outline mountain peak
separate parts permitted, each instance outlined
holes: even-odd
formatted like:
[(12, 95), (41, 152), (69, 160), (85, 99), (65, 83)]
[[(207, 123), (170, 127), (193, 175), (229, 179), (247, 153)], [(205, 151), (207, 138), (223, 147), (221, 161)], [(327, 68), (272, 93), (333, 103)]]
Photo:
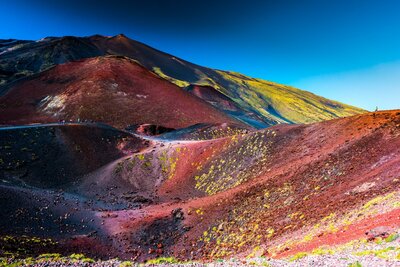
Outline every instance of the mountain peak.
[(113, 38), (122, 39), (131, 39), (129, 38), (125, 35), (126, 34), (121, 33), (119, 34), (114, 36)]

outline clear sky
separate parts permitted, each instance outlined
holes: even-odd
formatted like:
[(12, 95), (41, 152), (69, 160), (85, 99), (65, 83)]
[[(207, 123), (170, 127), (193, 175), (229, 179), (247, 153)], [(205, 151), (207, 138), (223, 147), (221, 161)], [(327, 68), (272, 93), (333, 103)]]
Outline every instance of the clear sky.
[(47, 36), (60, 36), (67, 35), (84, 36), (96, 34), (111, 35), (122, 33), (131, 38), (195, 63), (214, 68), (237, 71), (255, 77), (295, 86), (326, 97), (371, 110), (377, 106), (381, 109), (389, 109), (400, 108), (400, 1), (391, 0), (241, 0), (220, 1), (216, 0), (135, 0), (127, 1), (81, 0), (0, 0), (0, 38), (37, 39)]

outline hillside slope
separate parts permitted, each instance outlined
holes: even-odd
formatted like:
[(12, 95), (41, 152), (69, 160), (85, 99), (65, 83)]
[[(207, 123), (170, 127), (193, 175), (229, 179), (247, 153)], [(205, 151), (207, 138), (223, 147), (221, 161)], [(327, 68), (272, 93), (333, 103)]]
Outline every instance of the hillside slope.
[[(361, 248), (375, 245), (375, 241), (395, 235), (400, 228), (399, 190), (400, 156), (400, 110), (365, 114), (307, 125), (281, 125), (262, 130), (247, 132), (233, 130), (226, 137), (227, 129), (221, 128), (221, 138), (198, 140), (199, 135), (194, 135), (196, 140), (183, 140), (175, 141), (150, 138), (151, 149), (125, 156), (93, 172), (66, 190), (65, 194), (71, 194), (80, 206), (76, 211), (66, 210), (75, 218), (79, 218), (84, 210), (88, 210), (80, 227), (73, 225), (69, 231), (61, 236), (50, 231), (48, 225), (39, 222), (32, 230), (44, 228), (43, 235), (60, 241), (53, 251), (78, 243), (87, 245), (79, 247), (76, 251), (103, 258), (118, 257), (143, 261), (150, 258), (171, 256), (185, 260), (191, 259), (206, 260), (263, 256), (272, 260), (300, 259), (309, 253), (334, 254), (339, 246), (347, 246), (351, 253), (367, 253)], [(76, 235), (84, 225), (86, 229), (96, 229), (95, 233)], [(45, 197), (38, 187), (35, 193), (44, 198), (50, 198), (58, 193), (47, 192)], [(385, 260), (392, 262), (396, 260), (390, 248), (385, 255)], [(3, 228), (3, 235), (16, 232), (13, 227)], [(66, 200), (52, 205), (50, 209), (62, 208)], [(207, 128), (199, 127), (199, 131), (208, 138)], [(91, 244), (101, 244), (103, 249), (91, 248)], [(349, 242), (363, 246), (350, 247)], [(214, 125), (211, 131), (217, 131)]]
[(247, 77), (243, 75), (230, 72), (220, 71), (200, 66), (194, 64), (157, 50), (121, 35), (110, 37), (96, 35), (89, 37), (49, 37), (36, 42), (30, 41), (21, 42), (13, 41), (2, 41), (3, 46), (0, 55), (0, 95), (12, 89), (15, 81), (47, 69), (52, 66), (79, 59), (108, 55), (116, 55), (125, 56), (137, 61), (143, 66), (160, 77), (192, 92), (190, 86), (195, 85), (213, 90), (211, 94), (219, 96), (210, 100), (208, 96), (203, 94), (195, 95), (205, 100), (221, 111), (254, 127), (261, 128), (281, 123), (309, 123), (329, 119), (353, 115), (364, 112), (363, 110), (326, 99), (298, 89)]
[[(358, 116), (303, 126), (278, 126), (261, 131), (235, 135), (221, 139), (171, 144), (165, 152), (157, 151), (144, 154), (142, 161), (132, 158), (122, 163), (120, 175), (138, 179), (146, 162), (153, 167), (150, 176), (159, 177), (153, 172), (160, 164), (166, 172), (163, 183), (154, 183), (150, 190), (156, 188), (158, 205), (151, 205), (142, 210), (122, 211), (113, 212), (119, 216), (105, 221), (106, 228), (119, 240), (139, 234), (157, 234), (151, 242), (141, 243), (132, 237), (125, 247), (141, 245), (145, 250), (155, 248), (158, 243), (164, 244), (164, 253), (184, 258), (211, 259), (251, 255), (255, 251), (270, 257), (286, 257), (302, 251), (309, 251), (323, 245), (334, 245), (365, 238), (365, 233), (373, 230), (385, 235), (395, 232), (400, 226), (399, 194), (400, 152), (400, 110)], [(180, 225), (172, 225), (171, 216), (177, 208), (182, 210)], [(161, 227), (164, 223), (173, 227), (166, 233)], [(358, 229), (352, 234), (347, 233), (347, 229)], [(362, 224), (370, 219), (374, 224)], [(130, 218), (144, 218), (132, 222)], [(139, 254), (146, 259), (146, 254)]]
[(146, 141), (103, 124), (78, 124), (68, 123), (66, 124), (54, 124), (8, 127), (0, 128), (0, 175), (2, 182), (22, 186), (33, 186), (45, 188), (60, 188), (76, 181), (82, 176), (91, 172), (127, 154), (131, 154), (147, 147)]
[(128, 58), (113, 56), (92, 58), (59, 65), (29, 78), (15, 83), (12, 89), (0, 98), (0, 124), (28, 124), (33, 122), (40, 123), (66, 121), (98, 121), (123, 129), (132, 124), (142, 124), (147, 123), (175, 128), (186, 127), (200, 122), (221, 123), (226, 122), (231, 123), (244, 124), (223, 113), (211, 105), (174, 85), (160, 78)]

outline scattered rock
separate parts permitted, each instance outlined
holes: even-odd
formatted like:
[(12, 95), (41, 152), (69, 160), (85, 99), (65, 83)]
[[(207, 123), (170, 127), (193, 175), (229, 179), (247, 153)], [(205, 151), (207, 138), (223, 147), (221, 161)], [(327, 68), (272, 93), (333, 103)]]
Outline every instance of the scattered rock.
[(175, 209), (171, 212), (174, 219), (177, 220), (183, 220), (184, 218), (184, 211), (183, 213), (182, 208), (179, 208)]

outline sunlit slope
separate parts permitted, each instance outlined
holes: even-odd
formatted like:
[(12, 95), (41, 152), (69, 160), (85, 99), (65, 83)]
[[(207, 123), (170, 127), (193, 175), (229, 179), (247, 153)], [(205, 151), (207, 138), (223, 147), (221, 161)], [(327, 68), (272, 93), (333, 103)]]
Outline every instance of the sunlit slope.
[(335, 101), (327, 99), (306, 91), (272, 82), (259, 79), (254, 79), (237, 73), (221, 71), (217, 72), (232, 85), (227, 88), (219, 86), (219, 90), (230, 97), (230, 98), (241, 106), (250, 108), (262, 116), (275, 118), (278, 121), (290, 123), (309, 123), (332, 119), (339, 117), (344, 117), (362, 113), (362, 109), (351, 106)]

